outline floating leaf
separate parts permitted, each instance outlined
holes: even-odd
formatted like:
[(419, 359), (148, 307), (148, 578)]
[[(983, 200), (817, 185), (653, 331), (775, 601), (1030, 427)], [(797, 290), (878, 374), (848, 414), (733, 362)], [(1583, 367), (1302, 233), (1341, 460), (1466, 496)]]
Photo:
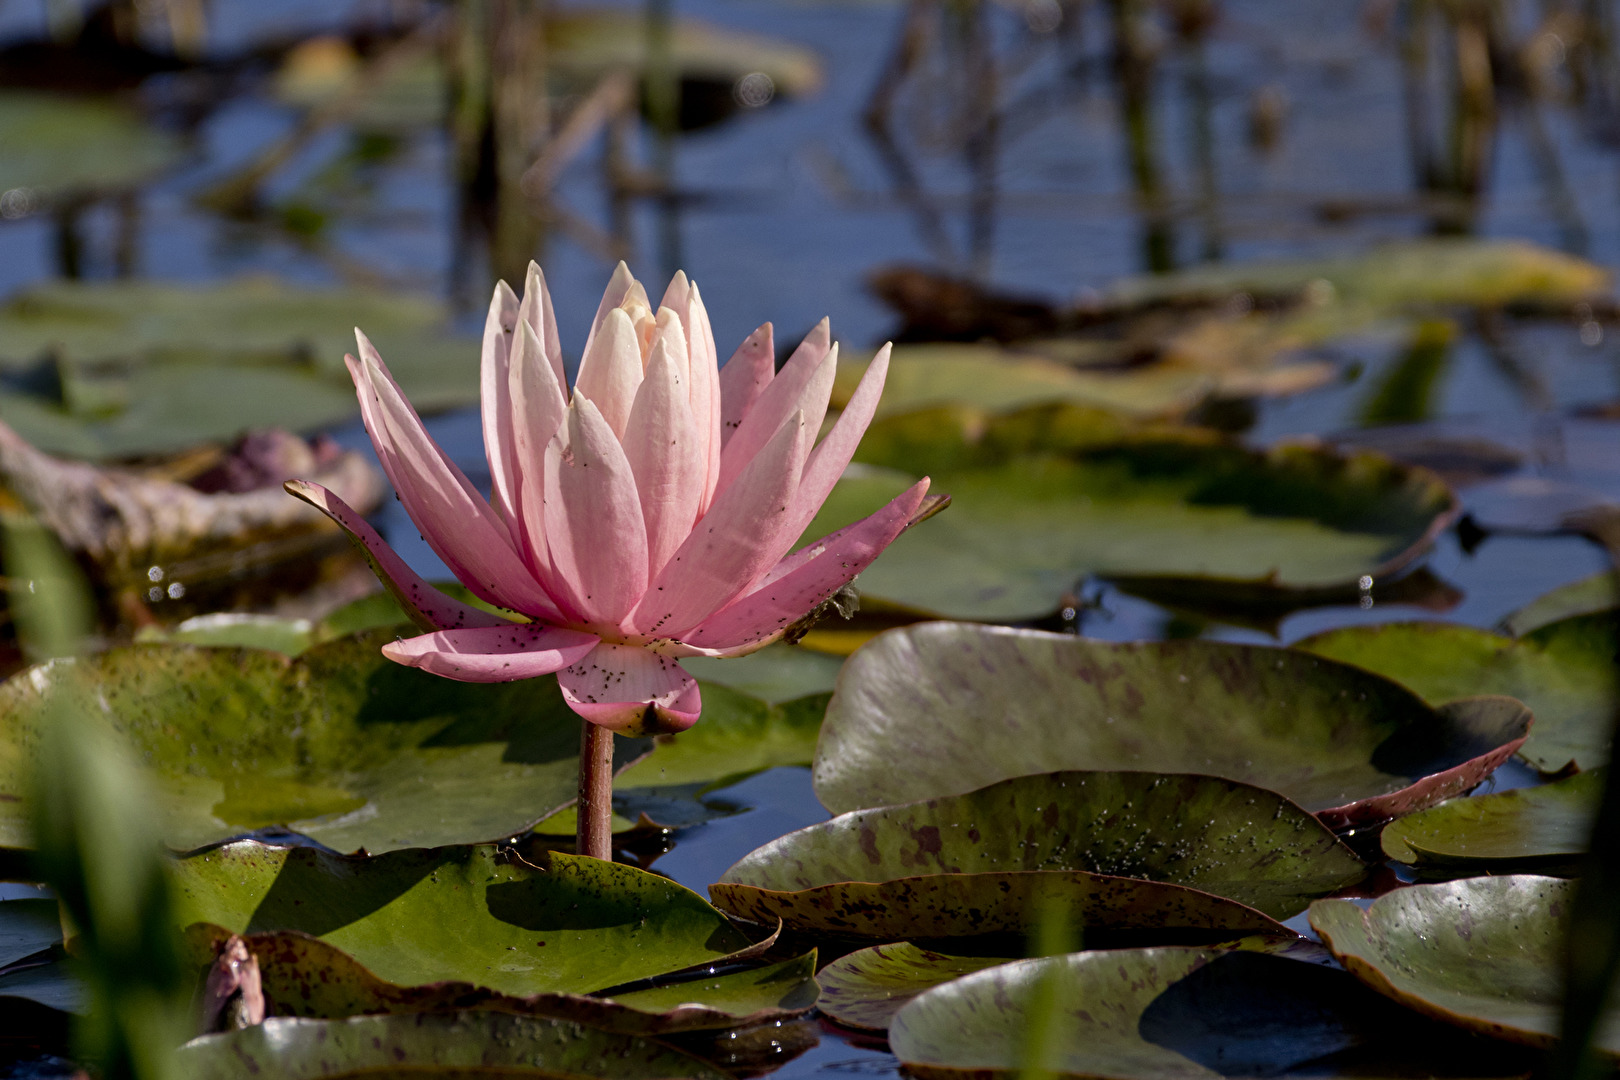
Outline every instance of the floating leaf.
[[(646, 1035), (724, 1028), (782, 1019), (802, 1013), (816, 1003), (815, 952), (763, 967), (693, 980), (672, 980), (672, 984), (603, 998), (571, 993), (538, 993), (518, 998), (468, 981), (439, 981), (405, 986), (382, 979), (335, 946), (319, 938), (290, 930), (250, 934), (242, 940), (258, 961), (266, 1003), (271, 1015), (334, 1019), (361, 1014), (430, 1012), (474, 1008), (571, 1019), (607, 1030)], [(195, 923), (186, 933), (195, 964), (209, 964), (231, 932), (210, 923)], [(460, 965), (471, 972), (478, 964)]]
[[(1310, 923), (1343, 965), (1367, 985), (1424, 1014), (1490, 1036), (1537, 1047), (1551, 1047), (1556, 1041), (1560, 1021), (1564, 957), (1563, 922), (1574, 894), (1573, 882), (1531, 875), (1509, 875), (1402, 888), (1379, 898), (1366, 910), (1344, 900), (1319, 901), (1310, 908)], [(1620, 1058), (1620, 1011), (1612, 1008), (1594, 1036), (1593, 1050), (1612, 1061)]]
[(1382, 850), (1395, 860), (1424, 867), (1458, 870), (1481, 864), (1569, 864), (1586, 850), (1606, 771), (1600, 767), (1551, 784), (1453, 800), (1390, 823), (1381, 833)]
[(1614, 660), (1620, 645), (1620, 614), (1612, 611), (1572, 617), (1545, 625), (1515, 639), (1468, 627), (1442, 623), (1405, 623), (1352, 627), (1325, 632), (1296, 643), (1297, 648), (1372, 671), (1403, 683), (1432, 704), (1480, 693), (1508, 694), (1523, 701), (1537, 717), (1535, 726), (1519, 754), (1543, 772), (1557, 773), (1572, 763), (1587, 769), (1606, 762), (1620, 684)]
[(816, 978), (823, 991), (816, 1005), (822, 1014), (847, 1027), (877, 1031), (886, 1030), (895, 1013), (918, 994), (971, 973), (1011, 962), (1011, 959), (955, 956), (921, 948), (906, 941), (869, 947), (849, 953), (827, 965)]
[(180, 139), (149, 124), (134, 110), (111, 101), (9, 91), (0, 94), (0, 146), (7, 148), (0, 160), (0, 192), (22, 189), (48, 196), (88, 195), (133, 186), (174, 165), (182, 155)]
[(315, 1080), (362, 1075), (409, 1075), (415, 1077), (591, 1077), (606, 1080), (661, 1080), (678, 1077), (700, 1080), (730, 1080), (729, 1075), (702, 1061), (656, 1041), (607, 1032), (568, 1021), (491, 1012), (466, 1012), (404, 1016), (368, 1016), (342, 1020), (274, 1018), (242, 1030), (197, 1038), (180, 1049), (177, 1060), (181, 1073), (193, 1080), (234, 1080), (247, 1074), (267, 1080)]
[(140, 282), (52, 283), (33, 287), (0, 305), (0, 368), (12, 373), (0, 395), (0, 417), (40, 450), (80, 457), (117, 457), (156, 453), (236, 436), (245, 430), (278, 427), (303, 432), (344, 422), (358, 410), (342, 357), (354, 349), (353, 327), (366, 329), (417, 408), (423, 412), (477, 401), (477, 346), (441, 335), (447, 317), (442, 305), (420, 297), (350, 288), (305, 288), (259, 278), (202, 287)]
[(1572, 617), (1620, 608), (1620, 585), (1613, 571), (1603, 571), (1550, 591), (1504, 618), (1501, 626), (1502, 632), (1515, 636), (1524, 636), (1553, 623)]
[[(295, 659), (270, 651), (155, 644), (117, 649), (96, 656), (38, 666), (0, 686), (0, 831), (0, 846), (27, 847), (20, 802), (31, 761), (31, 747), (51, 701), (103, 714), (153, 771), (160, 798), (155, 810), (165, 842), (185, 850), (271, 825), (286, 826), (339, 850), (390, 851), (398, 848), (515, 836), (577, 796), (578, 722), (550, 678), (503, 684), (458, 683), (394, 664), (379, 652), (395, 635), (385, 628), (317, 646)], [(645, 752), (647, 741), (618, 739), (615, 750), (621, 764)]]
[[(910, 1074), (933, 1080), (1018, 1074), (1033, 1064), (1052, 1075), (1136, 1080), (1230, 1076), (1493, 1076), (1522, 1074), (1533, 1064), (1527, 1056), (1457, 1034), (1390, 1004), (1342, 972), (1292, 959), (1243, 951), (1158, 948), (1085, 952), (1008, 964), (966, 976), (921, 994), (897, 1013), (889, 1029), (889, 1043)], [(1044, 1027), (1049, 1036), (1032, 1048), (1029, 1036)]]
[(893, 802), (963, 793), (1011, 777), (1071, 768), (1188, 772), (1219, 776), (1276, 791), (1338, 828), (1366, 825), (1425, 807), (1471, 788), (1515, 750), (1531, 719), (1522, 705), (1510, 699), (1480, 697), (1437, 711), (1394, 682), (1301, 652), (1199, 640), (1119, 644), (1026, 630), (934, 622), (885, 632), (848, 659), (823, 724), (814, 769), (816, 795), (835, 813)]
[(1128, 279), (1113, 286), (1107, 299), (1115, 304), (1215, 303), (1241, 292), (1268, 298), (1296, 296), (1310, 289), (1318, 301), (1367, 305), (1382, 311), (1453, 305), (1499, 306), (1515, 304), (1563, 308), (1607, 291), (1610, 273), (1595, 263), (1522, 241), (1443, 239), (1392, 244), (1360, 254), (1325, 259), (1241, 264), (1213, 264), (1175, 273)]
[(996, 417), (958, 406), (877, 420), (862, 442), (859, 460), (882, 468), (852, 472), (840, 482), (805, 535), (817, 536), (876, 509), (924, 473), (953, 500), (951, 510), (901, 538), (861, 576), (861, 591), (922, 611), (983, 620), (1020, 620), (1055, 612), (1087, 573), (1112, 578), (1124, 584), (1247, 602), (1289, 600), (1297, 604), (1354, 595), (1362, 575), (1385, 576), (1414, 559), (1457, 512), (1453, 494), (1435, 476), (1365, 453), (1342, 457), (1320, 447), (1294, 444), (1256, 452), (1214, 432), (1189, 429), (1123, 431), (1119, 417), (1071, 406), (1049, 406)]
[(971, 876), (989, 898), (1005, 876), (1033, 871), (1073, 871), (1178, 884), (1233, 899), (1280, 920), (1304, 910), (1311, 900), (1360, 880), (1367, 867), (1315, 817), (1273, 792), (1216, 777), (1144, 772), (1061, 772), (1015, 777), (969, 793), (851, 812), (788, 834), (753, 851), (729, 869), (712, 891), (722, 904), (750, 889), (789, 894), (852, 881), (873, 882), (946, 874)]
[[(0, 902), (0, 998), (26, 999), (60, 1011), (81, 1011), (86, 997), (83, 987), (63, 958), (60, 946), (63, 936), (58, 904), (55, 899), (16, 899)], [(15, 1001), (0, 1007), (0, 1011), (16, 1007)]]
[[(88, 1012), (89, 996), (86, 985), (78, 976), (74, 964), (57, 955), (36, 964), (19, 964), (0, 973), (0, 999), (22, 999), (62, 1012), (83, 1013)], [(15, 1008), (15, 1002), (8, 1002), (2, 1009)]]
[(181, 924), (208, 923), (242, 935), (296, 930), (330, 944), (383, 980), (404, 988), (452, 980), (519, 997), (542, 993), (583, 994), (726, 957), (749, 944), (720, 914), (694, 893), (662, 877), (619, 864), (549, 852), (525, 853), (489, 845), (404, 850), (367, 858), (241, 841), (182, 859), (175, 867)]

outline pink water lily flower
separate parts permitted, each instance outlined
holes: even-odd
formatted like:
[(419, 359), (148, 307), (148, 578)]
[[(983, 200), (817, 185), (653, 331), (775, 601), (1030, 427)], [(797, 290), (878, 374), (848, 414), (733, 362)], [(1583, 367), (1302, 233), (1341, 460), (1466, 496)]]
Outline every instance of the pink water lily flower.
[(357, 332), (359, 358), (346, 358), (377, 454), (407, 512), (431, 547), (474, 595), (527, 621), (503, 618), (450, 598), (418, 577), (361, 517), (318, 484), (292, 480), (287, 489), (327, 513), (362, 546), (382, 580), (426, 634), (384, 646), (390, 659), (453, 679), (498, 683), (556, 672), (567, 705), (590, 722), (624, 734), (679, 731), (695, 723), (700, 710), (699, 686), (677, 661), (688, 656), (738, 657), (770, 642), (848, 583), (906, 528), (926, 500), (926, 478), (876, 513), (789, 554), (849, 462), (876, 409), (888, 365), (888, 347), (879, 352), (826, 437), (816, 442), (828, 409), (838, 351), (824, 319), (776, 372), (770, 323), (751, 334), (722, 369), (698, 287), (678, 272), (656, 308), (622, 262), (610, 281), (591, 328), (572, 393), (567, 386), (551, 300), (539, 269), (531, 263), (522, 302), (503, 281), (495, 290), (484, 333), (481, 376), (482, 420), (493, 493), (487, 501), (432, 439), (370, 342)]

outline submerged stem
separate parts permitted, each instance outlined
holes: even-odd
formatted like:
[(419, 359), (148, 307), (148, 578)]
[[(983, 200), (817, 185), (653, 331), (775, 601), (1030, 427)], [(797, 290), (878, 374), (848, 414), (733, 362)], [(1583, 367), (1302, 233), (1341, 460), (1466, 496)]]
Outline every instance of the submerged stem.
[(611, 807), (613, 767), (613, 731), (582, 719), (582, 729), (577, 817), (576, 852), (581, 855), (612, 861)]

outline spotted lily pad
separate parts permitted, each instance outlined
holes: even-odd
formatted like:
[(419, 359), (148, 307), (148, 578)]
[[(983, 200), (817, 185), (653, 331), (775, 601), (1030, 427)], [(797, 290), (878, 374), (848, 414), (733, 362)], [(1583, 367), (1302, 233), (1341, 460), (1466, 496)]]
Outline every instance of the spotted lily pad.
[(1004, 958), (956, 956), (918, 947), (907, 941), (864, 948), (850, 953), (828, 964), (816, 977), (823, 990), (817, 1005), (820, 1012), (843, 1026), (874, 1031), (885, 1031), (896, 1012), (920, 993), (971, 973), (1014, 961)]
[(366, 858), (242, 841), (185, 858), (174, 866), (179, 923), (208, 923), (232, 933), (252, 935), (288, 931), (306, 934), (342, 951), (377, 978), (404, 988), (453, 980), (518, 998), (538, 994), (582, 994), (729, 957), (750, 944), (698, 895), (664, 878), (623, 865), (556, 853), (518, 851), (490, 845), (405, 850)]
[(8, 91), (0, 94), (0, 146), (7, 148), (0, 160), (0, 192), (19, 190), (38, 193), (42, 197), (86, 195), (130, 187), (174, 165), (181, 158), (182, 146), (178, 137), (150, 125), (134, 110), (111, 101), (66, 97), (37, 93)]
[(897, 1013), (889, 1029), (889, 1043), (910, 1074), (931, 1080), (1014, 1075), (1040, 1069), (1048, 1075), (1126, 1080), (1231, 1076), (1504, 1076), (1525, 1072), (1530, 1057), (1471, 1039), (1416, 1016), (1366, 990), (1341, 971), (1282, 957), (1247, 951), (1157, 948), (1085, 952), (1013, 963), (970, 974), (919, 995)]
[(1199, 640), (1118, 644), (1028, 630), (931, 622), (887, 631), (846, 661), (822, 728), (813, 773), (817, 796), (835, 813), (889, 803), (964, 793), (1010, 777), (1074, 768), (1201, 773), (1270, 789), (1311, 811), (1335, 829), (1357, 828), (1429, 806), (1473, 787), (1516, 750), (1531, 721), (1527, 709), (1510, 698), (1476, 698), (1435, 709), (1395, 682), (1302, 652)]
[(1430, 702), (1437, 703), (1472, 694), (1498, 693), (1520, 698), (1534, 713), (1537, 725), (1519, 753), (1544, 773), (1560, 772), (1572, 763), (1584, 769), (1606, 762), (1620, 687), (1614, 658), (1620, 649), (1620, 612), (1608, 611), (1567, 618), (1539, 627), (1519, 638), (1508, 638), (1478, 629), (1443, 623), (1404, 623), (1342, 628), (1299, 641), (1294, 647), (1373, 671), (1406, 685)]
[(1607, 770), (1597, 768), (1551, 784), (1450, 801), (1391, 823), (1381, 833), (1382, 850), (1393, 859), (1422, 867), (1456, 871), (1490, 864), (1499, 868), (1568, 865), (1586, 851)]
[(401, 1016), (367, 1016), (341, 1020), (275, 1018), (237, 1031), (197, 1038), (180, 1049), (175, 1060), (179, 1073), (195, 1080), (234, 1080), (247, 1074), (267, 1080), (314, 1080), (362, 1075), (409, 1075), (413, 1077), (589, 1077), (607, 1080), (663, 1080), (676, 1077), (697, 1080), (729, 1080), (728, 1074), (692, 1056), (653, 1040), (602, 1031), (569, 1021), (482, 1011)]
[[(104, 716), (151, 769), (160, 795), (156, 813), (165, 842), (183, 851), (268, 826), (287, 826), (338, 850), (382, 852), (407, 847), (515, 836), (572, 800), (577, 794), (578, 719), (564, 704), (553, 678), (492, 685), (453, 682), (392, 663), (378, 650), (395, 635), (385, 628), (319, 645), (295, 658), (267, 650), (151, 645), (118, 648), (96, 656), (38, 666), (0, 686), (0, 831), (0, 847), (26, 847), (28, 842), (23, 802), (34, 739), (53, 699)], [(647, 741), (618, 739), (615, 748), (621, 765), (646, 752)]]
[[(804, 1012), (816, 1003), (815, 952), (758, 968), (696, 978), (673, 979), (662, 985), (601, 998), (553, 991), (513, 997), (469, 981), (439, 981), (405, 986), (382, 979), (336, 946), (306, 933), (283, 930), (251, 934), (242, 939), (258, 961), (265, 998), (270, 1015), (333, 1019), (363, 1014), (427, 1012), (479, 1008), (576, 1020), (598, 1028), (632, 1034), (651, 1035), (724, 1028), (783, 1019)], [(231, 932), (210, 923), (194, 923), (186, 932), (191, 959), (200, 967), (209, 964)]]
[(967, 875), (982, 889), (990, 906), (1002, 878), (1034, 871), (1080, 872), (1184, 885), (1237, 901), (1278, 919), (1302, 912), (1311, 900), (1360, 880), (1367, 867), (1311, 814), (1270, 791), (1213, 777), (1142, 772), (1064, 772), (1011, 778), (969, 793), (847, 813), (786, 835), (750, 853), (730, 869), (712, 891), (722, 906), (748, 904), (750, 912), (770, 908), (765, 896), (834, 887), (843, 882), (881, 882), (932, 875)]
[[(1349, 901), (1323, 900), (1311, 906), (1310, 923), (1346, 969), (1368, 985), (1418, 1012), (1483, 1034), (1536, 1047), (1553, 1046), (1560, 1024), (1564, 955), (1563, 923), (1575, 891), (1574, 882), (1531, 875), (1508, 875), (1402, 888), (1377, 899), (1366, 911)], [(1593, 1050), (1612, 1062), (1620, 1058), (1620, 1010), (1611, 1008), (1593, 1039)]]
[(878, 419), (864, 439), (857, 459), (875, 468), (847, 473), (805, 535), (814, 537), (876, 509), (924, 473), (953, 498), (950, 511), (902, 537), (860, 577), (862, 593), (948, 617), (1011, 621), (1055, 612), (1088, 573), (1110, 578), (1135, 591), (1151, 589), (1241, 603), (1313, 602), (1353, 595), (1363, 575), (1382, 577), (1413, 561), (1457, 512), (1455, 498), (1438, 477), (1368, 452), (1342, 456), (1317, 445), (1291, 444), (1255, 451), (1214, 432), (1180, 428), (1122, 430), (1119, 417), (1070, 405), (1051, 405), (995, 416), (967, 407), (945, 407)]
[(416, 406), (424, 411), (477, 401), (477, 345), (443, 336), (446, 314), (441, 304), (418, 297), (348, 288), (301, 288), (261, 278), (202, 287), (143, 282), (50, 283), (29, 289), (0, 305), (0, 368), (8, 373), (0, 392), (0, 417), (40, 450), (79, 457), (119, 457), (170, 451), (203, 442), (228, 440), (246, 430), (273, 427), (305, 431), (343, 422), (359, 408), (341, 358), (354, 349), (353, 327), (365, 327)]

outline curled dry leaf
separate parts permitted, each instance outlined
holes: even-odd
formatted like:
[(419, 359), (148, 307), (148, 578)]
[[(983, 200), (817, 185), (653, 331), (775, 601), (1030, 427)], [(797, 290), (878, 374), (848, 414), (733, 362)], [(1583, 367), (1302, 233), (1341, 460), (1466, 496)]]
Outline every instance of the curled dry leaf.
[(203, 561), (210, 557), (264, 545), (264, 556), (286, 554), (284, 543), (314, 537), (336, 537), (339, 532), (317, 510), (285, 495), (279, 483), (292, 475), (313, 477), (363, 513), (377, 507), (384, 491), (381, 476), (360, 454), (321, 442), (309, 443), (287, 432), (271, 431), (248, 436), (233, 453), (199, 478), (197, 486), (127, 470), (62, 460), (38, 451), (9, 427), (0, 422), (0, 479), (73, 553), (88, 561), (107, 582), (122, 583), (144, 574), (147, 567)]

